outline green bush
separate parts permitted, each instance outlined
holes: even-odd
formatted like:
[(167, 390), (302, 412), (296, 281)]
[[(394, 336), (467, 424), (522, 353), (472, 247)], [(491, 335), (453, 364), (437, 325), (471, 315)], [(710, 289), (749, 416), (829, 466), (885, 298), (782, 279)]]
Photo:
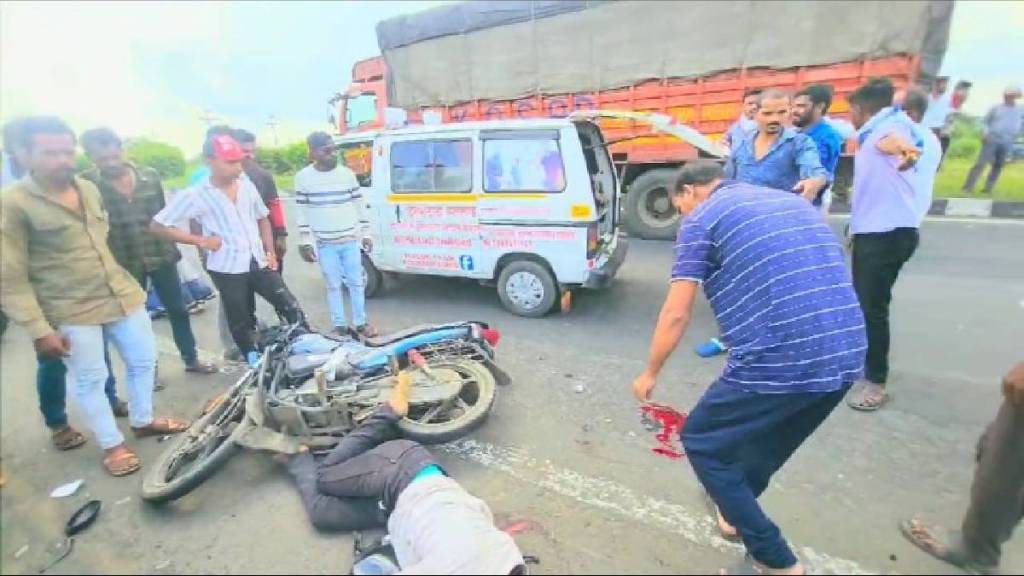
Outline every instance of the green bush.
[(266, 169), (276, 174), (281, 174), (289, 172), (291, 168), (290, 164), (286, 161), (281, 149), (277, 148), (257, 147), (255, 154), (257, 162)]
[(78, 152), (80, 153), (76, 153), (75, 162), (76, 160), (76, 171), (80, 173), (88, 170), (94, 167), (92, 163), (84, 153)]
[(946, 157), (953, 159), (973, 159), (978, 155), (982, 144), (982, 131), (977, 119), (966, 116), (959, 116), (954, 121), (950, 144)]
[(172, 145), (143, 138), (131, 140), (127, 145), (126, 150), (128, 158), (134, 163), (150, 167), (157, 171), (163, 180), (180, 176), (184, 173), (186, 165), (184, 156), (180, 149)]
[(954, 136), (951, 140), (947, 153), (947, 157), (953, 159), (973, 159), (979, 154), (982, 143), (980, 138), (971, 138), (965, 137), (957, 138)]
[(257, 147), (256, 152), (256, 160), (265, 168), (276, 174), (281, 175), (293, 173), (308, 165), (307, 148), (305, 142), (297, 142), (281, 147), (272, 148), (268, 147)]

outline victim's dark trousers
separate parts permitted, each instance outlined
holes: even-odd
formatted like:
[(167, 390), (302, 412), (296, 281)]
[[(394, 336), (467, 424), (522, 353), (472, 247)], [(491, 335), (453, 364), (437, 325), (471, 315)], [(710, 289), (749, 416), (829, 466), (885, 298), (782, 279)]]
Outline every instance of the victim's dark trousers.
[(400, 418), (388, 405), (383, 405), (365, 422), (342, 439), (321, 463), (317, 463), (309, 453), (298, 454), (291, 459), (289, 470), (294, 477), (311, 521), (317, 529), (331, 531), (348, 531), (365, 529), (382, 525), (397, 502), (399, 495), (423, 468), (437, 463), (426, 448), (411, 440), (399, 439), (396, 423)]
[(892, 297), (892, 290), (901, 269), (914, 253), (919, 243), (919, 233), (917, 228), (898, 228), (889, 232), (857, 234), (853, 237), (852, 269), (853, 283), (865, 320), (868, 343), (865, 368), (865, 378), (874, 384), (885, 385), (889, 370), (888, 358), (890, 346), (889, 310)]
[(277, 314), (291, 324), (299, 321), (301, 312), (298, 302), (291, 293), (278, 273), (267, 268), (260, 268), (253, 259), (249, 272), (231, 274), (212, 271), (208, 272), (220, 295), (232, 337), (243, 355), (256, 350), (253, 332), (255, 328), (253, 324), (255, 302), (253, 294), (258, 294), (276, 309)]

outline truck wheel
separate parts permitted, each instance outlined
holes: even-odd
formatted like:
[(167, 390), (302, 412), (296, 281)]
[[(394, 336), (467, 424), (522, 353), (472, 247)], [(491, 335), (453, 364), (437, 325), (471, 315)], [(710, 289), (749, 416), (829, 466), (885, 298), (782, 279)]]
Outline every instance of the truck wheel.
[(500, 299), (506, 309), (517, 315), (534, 318), (543, 316), (551, 310), (556, 302), (558, 289), (555, 279), (546, 267), (533, 261), (519, 260), (510, 264), (503, 269), (498, 279), (498, 291)]
[(676, 171), (672, 169), (654, 169), (644, 173), (634, 180), (625, 196), (626, 204), (625, 223), (630, 236), (646, 239), (674, 239), (678, 231), (680, 216), (671, 201), (671, 193), (676, 179)]
[(374, 297), (383, 285), (383, 278), (382, 274), (373, 263), (371, 259), (364, 253), (362, 255), (362, 262), (364, 286), (364, 294), (366, 298), (370, 298)]

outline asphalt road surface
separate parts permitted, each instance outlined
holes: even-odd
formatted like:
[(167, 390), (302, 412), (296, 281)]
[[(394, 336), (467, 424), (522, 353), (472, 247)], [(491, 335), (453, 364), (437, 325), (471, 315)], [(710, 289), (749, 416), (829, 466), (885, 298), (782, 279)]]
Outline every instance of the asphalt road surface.
[[(716, 537), (689, 464), (652, 454), (653, 436), (642, 428), (629, 384), (644, 367), (651, 330), (666, 290), (672, 243), (634, 242), (620, 275), (606, 291), (578, 294), (571, 313), (531, 321), (502, 310), (495, 291), (466, 281), (421, 277), (393, 278), (384, 294), (369, 303), (372, 322), (388, 330), (419, 323), (472, 319), (487, 320), (503, 332), (498, 359), (514, 378), (513, 386), (502, 388), (491, 419), (472, 436), (439, 449), (444, 466), (472, 492), (488, 502), (502, 525), (517, 524), (521, 550), (541, 559), (534, 573), (709, 573), (734, 561), (742, 551)], [(906, 543), (897, 532), (898, 520), (917, 513), (948, 526), (957, 527), (968, 499), (975, 441), (999, 405), (999, 377), (1024, 355), (1024, 229), (1021, 222), (943, 221), (926, 222), (920, 248), (898, 282), (893, 303), (892, 402), (878, 414), (860, 414), (841, 406), (774, 479), (762, 502), (798, 551), (820, 573), (947, 573), (949, 569)], [(352, 552), (351, 536), (317, 534), (310, 526), (288, 476), (266, 455), (243, 451), (194, 493), (163, 509), (145, 505), (138, 497), (141, 475), (117, 480), (105, 475), (94, 440), (70, 454), (53, 451), (36, 407), (34, 358), (26, 335), (15, 326), (2, 342), (2, 461), (7, 484), (2, 490), (1, 572), (33, 573), (58, 555), (64, 525), (72, 511), (91, 497), (104, 502), (97, 524), (76, 539), (73, 553), (47, 573), (348, 573)], [(665, 372), (654, 399), (687, 410), (721, 368), (722, 359), (700, 360), (691, 347), (717, 332), (709, 308), (701, 301), (684, 342)], [(233, 375), (185, 376), (173, 351), (166, 319), (154, 323), (162, 344), (161, 375), (169, 387), (156, 395), (158, 412), (184, 417), (232, 381)], [(318, 267), (300, 261), (294, 248), (286, 260), (286, 279), (315, 324), (327, 329), (329, 322)], [(193, 321), (203, 349), (219, 351), (215, 305)], [(1004, 571), (1024, 573), (1024, 538), (1019, 535), (1005, 547)], [(79, 477), (87, 482), (77, 494), (62, 501), (48, 498), (53, 487)], [(145, 463), (152, 462), (163, 446), (152, 439), (132, 442)], [(82, 426), (72, 407), (71, 422)]]

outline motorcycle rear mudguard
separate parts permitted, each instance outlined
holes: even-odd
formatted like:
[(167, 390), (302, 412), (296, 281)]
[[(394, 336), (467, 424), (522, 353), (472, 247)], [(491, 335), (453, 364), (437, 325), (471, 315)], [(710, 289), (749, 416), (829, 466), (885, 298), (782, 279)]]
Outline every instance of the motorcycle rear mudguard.
[(396, 332), (372, 338), (366, 338), (361, 340), (365, 345), (372, 348), (386, 347), (397, 342), (423, 333), (447, 329), (464, 327), (468, 328), (472, 324), (478, 324), (484, 329), (489, 328), (487, 324), (482, 322), (468, 321), (457, 322), (442, 324), (424, 324), (418, 325)]
[(490, 357), (486, 357), (483, 361), (483, 363), (494, 376), (497, 384), (501, 386), (505, 386), (511, 384), (512, 382), (510, 375), (506, 372)]

